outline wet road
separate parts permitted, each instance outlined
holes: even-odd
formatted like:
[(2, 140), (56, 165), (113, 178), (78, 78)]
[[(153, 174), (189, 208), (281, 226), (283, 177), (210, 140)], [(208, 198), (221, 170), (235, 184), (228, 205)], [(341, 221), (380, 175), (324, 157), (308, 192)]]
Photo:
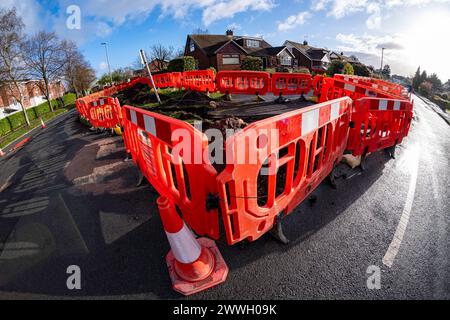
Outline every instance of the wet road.
[[(231, 271), (225, 284), (194, 296), (190, 299), (331, 299), (450, 298), (450, 127), (434, 110), (420, 99), (415, 98), (415, 117), (409, 137), (397, 149), (397, 157), (393, 161), (383, 151), (369, 156), (366, 171), (354, 170), (344, 179), (339, 179), (336, 191), (323, 182), (315, 192), (317, 202), (306, 201), (282, 222), (291, 244), (283, 245), (266, 236), (253, 243), (228, 247), (223, 239), (217, 243)], [(131, 162), (123, 162), (124, 152), (120, 139), (90, 132), (79, 124), (73, 115), (66, 115), (62, 122), (53, 124), (33, 138), (32, 142), (13, 155), (0, 159), (0, 298), (24, 298), (55, 297), (179, 299), (183, 298), (172, 291), (164, 259), (169, 248), (154, 204), (156, 197), (150, 186), (135, 187), (136, 171)], [(82, 290), (70, 291), (66, 286), (68, 265), (79, 265), (82, 271)], [(374, 280), (380, 270), (379, 284)]]

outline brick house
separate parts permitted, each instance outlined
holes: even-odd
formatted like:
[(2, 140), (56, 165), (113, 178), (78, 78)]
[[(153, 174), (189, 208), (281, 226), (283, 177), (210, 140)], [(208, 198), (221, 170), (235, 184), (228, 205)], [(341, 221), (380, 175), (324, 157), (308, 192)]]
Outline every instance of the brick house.
[(328, 66), (331, 62), (330, 55), (330, 51), (322, 48), (317, 48), (309, 46), (306, 42), (302, 44), (293, 41), (287, 40), (284, 44), (290, 51), (295, 57), (298, 62), (298, 66), (307, 68), (311, 71), (317, 73), (323, 73), (327, 70)]
[(262, 65), (263, 69), (270, 68), (292, 68), (296, 62), (294, 56), (285, 46), (273, 47), (263, 39), (258, 37), (235, 36), (231, 30), (227, 30), (226, 35), (192, 34), (187, 36), (184, 55), (194, 57), (197, 69), (205, 69), (213, 66), (217, 70), (240, 70), (241, 63), (247, 56), (260, 57), (262, 60)]
[[(8, 115), (17, 111), (21, 110), (21, 106), (14, 96), (20, 96), (15, 91), (17, 90), (13, 87), (14, 92), (11, 92), (10, 86), (7, 84), (3, 84), (0, 88), (0, 119)], [(41, 92), (38, 86), (39, 80), (28, 80), (20, 83), (21, 88), (24, 100), (23, 102), (25, 108), (30, 108), (38, 105), (46, 101), (44, 96)], [(65, 88), (63, 83), (61, 81), (57, 81), (50, 84), (50, 98), (53, 99), (59, 98), (63, 96), (65, 92)]]

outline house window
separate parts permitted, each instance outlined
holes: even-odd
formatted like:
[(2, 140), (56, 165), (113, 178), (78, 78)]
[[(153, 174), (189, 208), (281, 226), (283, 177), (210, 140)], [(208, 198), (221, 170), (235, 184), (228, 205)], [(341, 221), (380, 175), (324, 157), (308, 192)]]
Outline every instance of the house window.
[(190, 52), (196, 51), (195, 50), (195, 45), (191, 40), (190, 45)]
[(286, 55), (281, 57), (281, 65), (289, 66), (292, 65), (292, 58), (289, 56)]
[(253, 47), (258, 48), (260, 45), (258, 40), (255, 40), (247, 39), (246, 42), (247, 47)]
[(222, 60), (222, 64), (225, 65), (233, 65), (240, 64), (239, 54), (228, 54), (227, 55), (223, 55)]

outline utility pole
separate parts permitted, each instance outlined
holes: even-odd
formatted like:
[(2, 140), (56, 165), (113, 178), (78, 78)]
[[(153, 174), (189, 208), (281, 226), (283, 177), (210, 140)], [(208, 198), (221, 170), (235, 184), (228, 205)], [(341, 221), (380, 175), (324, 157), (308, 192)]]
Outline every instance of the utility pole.
[(109, 59), (108, 52), (108, 43), (104, 42), (100, 44), (104, 46), (105, 46), (105, 50), (107, 62), (109, 74), (111, 86), (113, 85), (113, 82), (111, 70)]
[(386, 48), (382, 47), (384, 48), (380, 48), (382, 49), (381, 60), (380, 76), (382, 76), (383, 67), (384, 51)]
[(152, 86), (155, 92), (155, 94), (159, 104), (161, 105), (162, 104), (159, 96), (158, 91), (155, 85), (151, 71), (148, 63), (146, 55), (143, 49), (140, 49), (140, 52), (141, 62), (147, 69), (148, 74), (151, 81)]

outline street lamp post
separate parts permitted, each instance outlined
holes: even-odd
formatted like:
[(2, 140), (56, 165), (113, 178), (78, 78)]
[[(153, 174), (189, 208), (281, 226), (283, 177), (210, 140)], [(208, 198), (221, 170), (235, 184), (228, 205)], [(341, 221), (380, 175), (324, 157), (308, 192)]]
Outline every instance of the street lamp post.
[(384, 48), (380, 48), (382, 49), (381, 62), (380, 75), (382, 75), (383, 69), (383, 64), (384, 54), (384, 50), (387, 48), (382, 47)]
[(105, 46), (105, 50), (107, 62), (109, 74), (111, 86), (113, 83), (113, 82), (111, 70), (109, 59), (108, 52), (108, 43), (104, 42), (100, 44), (104, 46)]

